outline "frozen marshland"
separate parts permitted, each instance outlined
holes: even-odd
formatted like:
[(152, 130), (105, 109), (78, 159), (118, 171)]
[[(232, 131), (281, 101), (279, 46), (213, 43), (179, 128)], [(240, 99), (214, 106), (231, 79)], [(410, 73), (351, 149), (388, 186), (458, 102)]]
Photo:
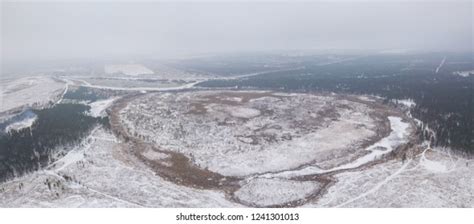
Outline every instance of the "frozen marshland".
[(294, 94), (264, 91), (194, 91), (141, 93), (123, 97), (113, 97), (91, 103), (90, 116), (109, 116), (111, 129), (98, 126), (79, 144), (45, 168), (0, 184), (0, 207), (239, 207), (244, 206), (263, 207), (473, 207), (473, 200), (466, 195), (473, 195), (473, 161), (450, 153), (440, 148), (431, 149), (428, 143), (419, 142), (416, 137), (417, 124), (406, 114), (382, 104), (375, 97), (332, 94)]
[(35, 76), (31, 77), (27, 77), (11, 80), (5, 80), (0, 83), (0, 116), (3, 114), (13, 110), (19, 110), (23, 107), (41, 107), (49, 104), (53, 104), (60, 99), (65, 90), (65, 85), (52, 78), (43, 76)]
[(474, 68), (472, 0), (382, 1), (240, 1), (211, 2), (203, 1), (95, 1), (84, 3), (2, 1), (0, 77), (0, 207), (385, 207), (474, 207)]

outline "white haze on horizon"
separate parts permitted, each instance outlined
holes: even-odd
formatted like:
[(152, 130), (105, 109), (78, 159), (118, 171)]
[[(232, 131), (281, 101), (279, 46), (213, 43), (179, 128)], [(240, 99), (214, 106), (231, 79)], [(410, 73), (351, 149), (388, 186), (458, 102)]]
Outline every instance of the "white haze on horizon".
[(226, 1), (226, 3), (208, 2), (127, 2), (115, 3), (106, 1), (98, 2), (87, 1), (82, 3), (76, 2), (1, 2), (1, 26), (2, 62), (43, 59), (85, 58), (135, 55), (152, 55), (158, 57), (168, 57), (206, 53), (307, 49), (413, 49), (431, 51), (473, 51), (473, 18), (471, 1), (389, 1), (377, 2), (373, 1), (299, 2), (268, 2)]

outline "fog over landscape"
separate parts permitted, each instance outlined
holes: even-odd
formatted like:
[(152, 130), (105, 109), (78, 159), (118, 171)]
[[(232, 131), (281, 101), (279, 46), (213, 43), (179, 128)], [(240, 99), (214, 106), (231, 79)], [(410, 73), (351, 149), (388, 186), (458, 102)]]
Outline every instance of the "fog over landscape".
[(474, 86), (473, 1), (344, 0), (328, 1), (138, 1), (113, 2), (112, 1), (66, 1), (1, 1), (0, 143), (0, 207), (269, 207), (276, 208), (299, 207), (440, 207), (449, 208), (474, 207)]
[(143, 55), (158, 57), (169, 57), (207, 53), (278, 50), (341, 49), (375, 50), (388, 49), (406, 49), (430, 51), (472, 51), (472, 1), (454, 1), (337, 1), (333, 2), (327, 1), (300, 2), (236, 1), (214, 2), (198, 1), (190, 2), (125, 2), (117, 3), (104, 1), (94, 2), (8, 2), (2, 2), (2, 58), (4, 62), (25, 59), (33, 60), (38, 59), (84, 58), (108, 56)]

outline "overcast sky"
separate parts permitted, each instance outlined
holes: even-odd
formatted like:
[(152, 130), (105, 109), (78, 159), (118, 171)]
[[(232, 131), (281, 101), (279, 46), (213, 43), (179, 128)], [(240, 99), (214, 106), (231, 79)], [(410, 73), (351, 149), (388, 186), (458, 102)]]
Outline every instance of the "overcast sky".
[(416, 3), (401, 1), (382, 1), (382, 3), (359, 1), (354, 2), (340, 1), (336, 3), (320, 2), (286, 2), (180, 3), (160, 2), (136, 3), (99, 3), (95, 2), (77, 3), (52, 2), (46, 3), (2, 3), (1, 35), (2, 39), (2, 61), (43, 58), (66, 58), (114, 56), (145, 54), (160, 57), (204, 53), (296, 49), (403, 49), (472, 51), (473, 25), (472, 2), (458, 0), (441, 2), (425, 1)]

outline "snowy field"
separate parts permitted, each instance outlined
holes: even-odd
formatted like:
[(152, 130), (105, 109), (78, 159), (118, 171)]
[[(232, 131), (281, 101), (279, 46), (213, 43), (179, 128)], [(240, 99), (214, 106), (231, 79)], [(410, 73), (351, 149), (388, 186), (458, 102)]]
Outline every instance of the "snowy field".
[(136, 88), (158, 88), (177, 87), (183, 84), (178, 82), (165, 80), (149, 79), (139, 79), (117, 78), (90, 78), (84, 77), (80, 79), (86, 86), (99, 87), (103, 86), (104, 88), (111, 87), (118, 87), (131, 89)]
[(440, 148), (427, 150), (406, 161), (394, 160), (372, 166), (365, 169), (342, 173), (335, 175), (337, 181), (319, 200), (308, 203), (304, 207), (470, 207), (474, 207), (474, 160), (451, 155)]
[(43, 171), (38, 171), (5, 183), (0, 184), (0, 207), (213, 207), (217, 206), (228, 207), (237, 207), (241, 205), (226, 200), (223, 192), (201, 190), (180, 186), (167, 181), (154, 174), (151, 170), (133, 158), (123, 153), (122, 148), (126, 146), (118, 143), (114, 136), (99, 128), (80, 146), (74, 149), (64, 157)]
[(95, 101), (91, 103), (87, 104), (91, 107), (89, 111), (89, 115), (93, 117), (103, 117), (107, 116), (106, 111), (107, 108), (110, 107), (117, 98), (110, 98), (108, 99)]
[(457, 71), (452, 73), (455, 75), (457, 75), (463, 77), (469, 77), (469, 76), (474, 74), (474, 70), (471, 70), (467, 71)]
[(315, 165), (307, 166), (303, 168), (287, 171), (277, 173), (267, 174), (263, 176), (268, 177), (281, 177), (292, 178), (300, 176), (319, 174), (323, 174), (333, 172), (344, 170), (354, 169), (362, 166), (369, 163), (377, 160), (377, 158), (382, 158), (382, 156), (386, 155), (395, 150), (400, 146), (402, 146), (408, 142), (410, 132), (408, 123), (402, 122), (401, 118), (389, 116), (388, 118), (390, 122), (391, 130), (389, 135), (372, 144), (364, 149), (368, 153), (348, 163), (334, 167), (330, 169), (322, 169)]
[[(0, 207), (239, 207), (243, 206), (266, 207), (474, 207), (472, 196), (474, 192), (474, 161), (450, 154), (440, 149), (430, 149), (428, 144), (417, 146), (424, 150), (409, 150), (407, 158), (386, 156), (410, 142), (414, 130), (411, 122), (372, 104), (377, 100), (372, 98), (361, 101), (338, 95), (287, 94), (257, 91), (247, 92), (202, 92), (162, 93), (146, 94), (128, 101), (112, 98), (94, 102), (90, 113), (94, 116), (105, 116), (104, 109), (122, 104), (112, 112), (122, 119), (124, 129), (132, 138), (157, 147), (138, 148), (135, 141), (126, 141), (99, 127), (93, 130), (90, 136), (64, 156), (46, 168), (0, 184)], [(182, 160), (197, 165), (197, 169), (179, 168), (181, 172), (196, 171), (198, 178), (203, 172), (216, 173), (211, 178), (220, 178), (219, 184), (214, 187), (199, 187), (162, 176), (153, 163), (159, 162), (172, 169), (179, 161), (174, 153), (185, 155), (190, 160)], [(388, 126), (388, 132), (376, 128), (385, 125), (385, 119)]]
[(311, 164), (333, 159), (350, 160), (350, 154), (366, 141), (377, 137), (375, 129), (377, 122), (368, 114), (376, 112), (364, 104), (343, 99), (334, 96), (312, 95), (308, 94), (280, 95), (267, 92), (190, 92), (178, 94), (160, 93), (146, 95), (131, 102), (120, 112), (120, 119), (125, 130), (130, 131), (129, 136), (138, 136), (164, 150), (181, 153), (194, 161), (198, 166), (223, 175), (241, 177), (250, 175), (294, 169), (306, 164)]
[(212, 76), (204, 76), (195, 74), (180, 72), (170, 74), (169, 71), (161, 71), (161, 70), (154, 73), (142, 74), (135, 76), (130, 76), (119, 73), (108, 74), (104, 75), (97, 75), (93, 76), (89, 75), (79, 76), (69, 76), (67, 75), (59, 76), (59, 78), (72, 85), (82, 86), (90, 88), (113, 90), (142, 91), (160, 91), (186, 89), (191, 88), (198, 83), (208, 80)]
[[(276, 205), (284, 205), (291, 202), (304, 199), (313, 194), (317, 193), (321, 186), (321, 184), (315, 181), (294, 181), (286, 179), (270, 178), (256, 178), (250, 180), (250, 181), (237, 191), (236, 191), (234, 195), (237, 199), (253, 206), (262, 207)], [(291, 204), (287, 205), (291, 207)]]
[(25, 106), (36, 107), (40, 107), (50, 103), (54, 103), (60, 99), (66, 87), (65, 84), (48, 77), (37, 76), (35, 77), (27, 77), (0, 83), (0, 113), (21, 108)]
[[(177, 69), (158, 63), (145, 66), (146, 65), (141, 64), (126, 64), (104, 65), (104, 72), (109, 75), (103, 76), (106, 77), (111, 77), (119, 79), (126, 79), (131, 81), (139, 79), (149, 79), (172, 80), (187, 80), (206, 79), (211, 78), (216, 76), (188, 72)], [(103, 77), (95, 75), (88, 77), (90, 78)]]
[(154, 74), (154, 72), (146, 67), (140, 64), (117, 64), (113, 65), (107, 65), (104, 67), (105, 73), (109, 74), (113, 74), (120, 73), (131, 76), (145, 75), (150, 74)]
[[(99, 128), (90, 137), (64, 157), (43, 171), (38, 171), (5, 183), (0, 184), (0, 207), (239, 207), (243, 205), (229, 199), (223, 192), (216, 190), (199, 190), (169, 182), (157, 175), (148, 167), (124, 151), (125, 144), (121, 143), (111, 134)], [(404, 162), (400, 160), (392, 160), (362, 169), (340, 173), (334, 176), (336, 182), (318, 197), (304, 201), (303, 207), (473, 207), (473, 171), (474, 161), (454, 156), (436, 149), (426, 151)], [(253, 203), (253, 206), (268, 206), (306, 197), (316, 191), (322, 185), (315, 181), (294, 181), (277, 178), (260, 178), (248, 179), (234, 196), (244, 203)]]

